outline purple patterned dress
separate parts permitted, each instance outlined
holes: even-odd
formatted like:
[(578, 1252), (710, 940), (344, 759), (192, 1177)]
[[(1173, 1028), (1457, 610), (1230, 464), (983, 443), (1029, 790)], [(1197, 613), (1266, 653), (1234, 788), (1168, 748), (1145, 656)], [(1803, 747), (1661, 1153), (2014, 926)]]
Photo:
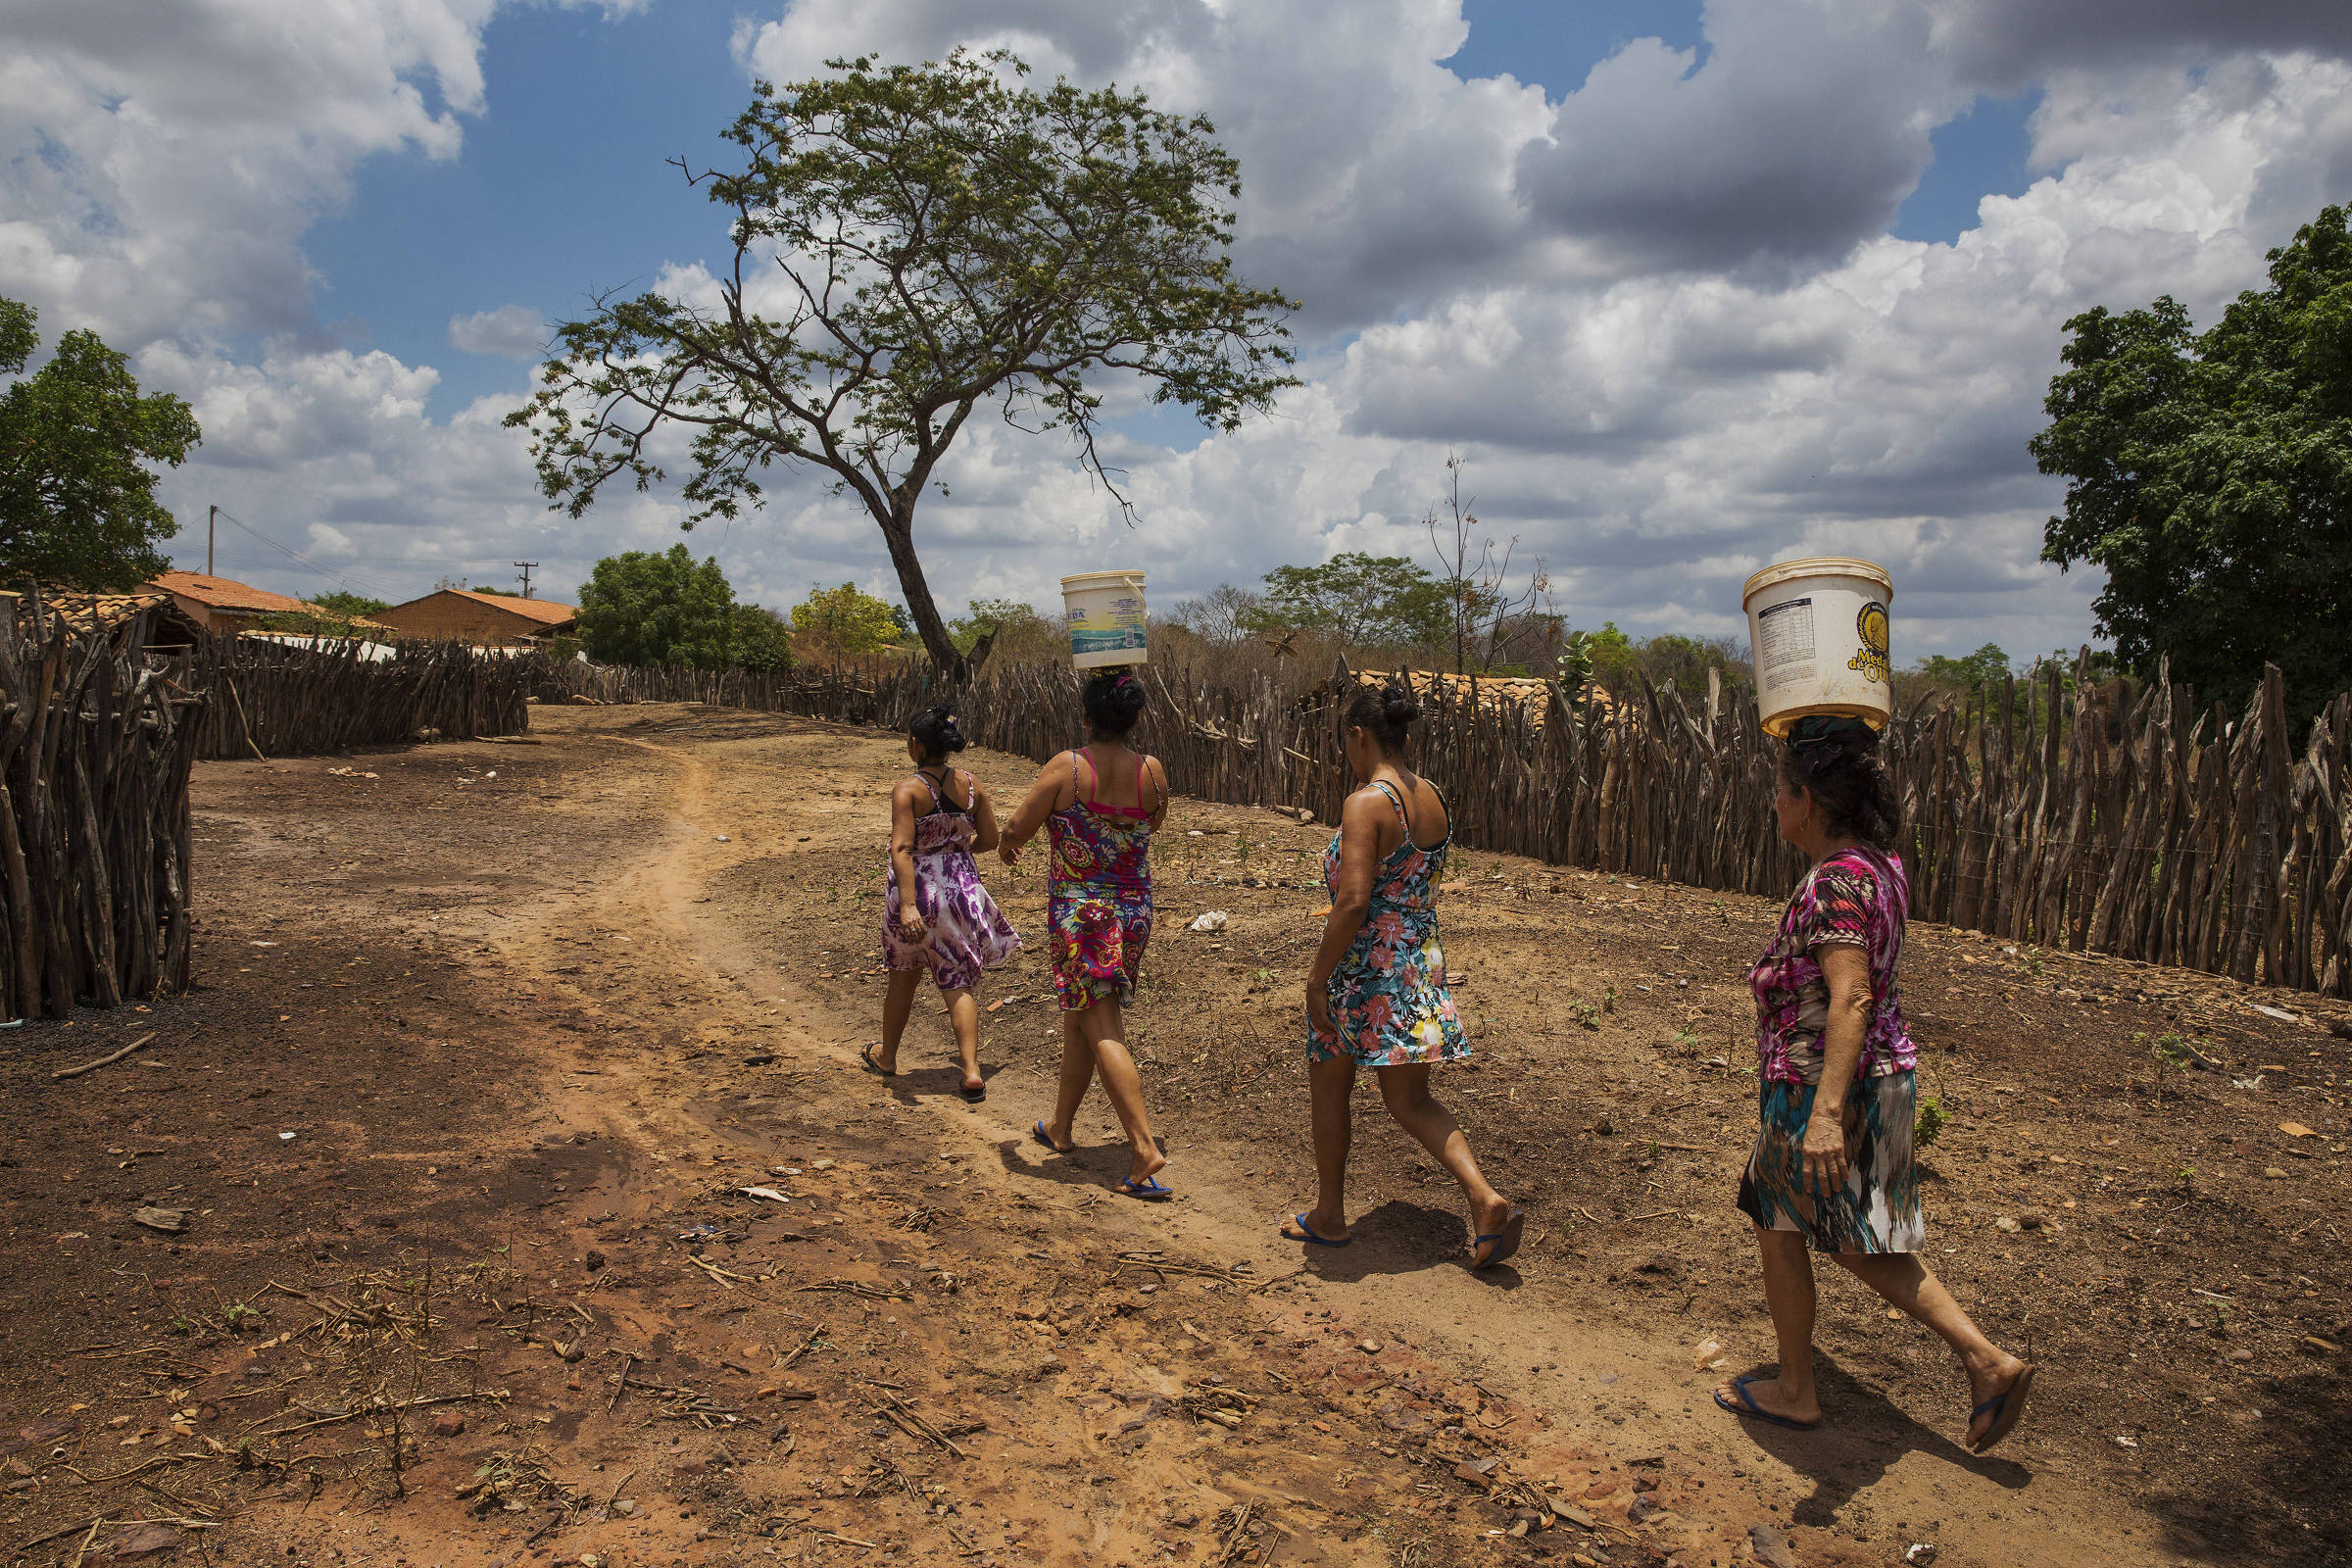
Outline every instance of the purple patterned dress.
[[(933, 811), (916, 819), (913, 851), (916, 908), (928, 928), (920, 943), (909, 942), (899, 929), (902, 896), (895, 861), (889, 863), (883, 911), (883, 950), (885, 965), (894, 970), (929, 970), (941, 991), (976, 989), (984, 970), (1001, 964), (1020, 947), (1020, 939), (982, 883), (970, 850), (977, 831), (968, 807), (956, 807), (926, 775), (918, 774), (932, 794)], [(970, 775), (961, 773), (966, 798), (976, 798)]]

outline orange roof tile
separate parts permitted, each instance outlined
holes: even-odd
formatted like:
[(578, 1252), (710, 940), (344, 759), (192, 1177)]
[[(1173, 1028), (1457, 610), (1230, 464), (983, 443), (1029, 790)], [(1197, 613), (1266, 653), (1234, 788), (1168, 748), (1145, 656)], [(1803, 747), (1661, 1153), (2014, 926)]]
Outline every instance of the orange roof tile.
[(143, 586), (183, 596), (216, 609), (275, 612), (311, 611), (312, 607), (301, 600), (264, 590), (231, 579), (187, 571), (172, 570), (162, 573)]
[(539, 599), (525, 599), (460, 588), (454, 588), (443, 591), (461, 595), (474, 601), (551, 625), (577, 619), (576, 608)]

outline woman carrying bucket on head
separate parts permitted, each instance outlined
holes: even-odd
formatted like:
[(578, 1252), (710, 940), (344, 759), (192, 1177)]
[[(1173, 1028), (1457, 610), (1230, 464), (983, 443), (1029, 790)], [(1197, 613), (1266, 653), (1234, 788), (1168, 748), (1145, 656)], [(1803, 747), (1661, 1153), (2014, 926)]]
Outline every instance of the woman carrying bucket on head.
[(1070, 1152), (1074, 1116), (1097, 1073), (1131, 1144), (1131, 1166), (1115, 1190), (1140, 1200), (1164, 1200), (1173, 1194), (1155, 1178), (1167, 1162), (1149, 1126), (1138, 1073), (1125, 1042), (1123, 1004), (1130, 998), (1153, 919), (1149, 841), (1165, 814), (1170, 793), (1160, 763), (1132, 750), (1127, 739), (1148, 702), (1145, 688), (1131, 668), (1112, 666), (1096, 669), (1082, 690), (1090, 743), (1050, 760), (1003, 835), (999, 853), (1007, 865), (1017, 864), (1019, 850), (1043, 827), (1050, 833), (1049, 914), (1053, 977), (1063, 1019), (1063, 1052), (1055, 1103), (1051, 1119), (1038, 1122), (1033, 1135), (1057, 1152)]
[(983, 1101), (987, 1095), (977, 1059), (978, 1010), (974, 993), (984, 969), (1000, 964), (1020, 946), (1019, 938), (981, 882), (972, 855), (995, 848), (999, 835), (991, 801), (971, 774), (950, 767), (947, 760), (967, 745), (951, 710), (935, 706), (911, 723), (907, 751), (917, 770), (893, 790), (892, 829), (883, 919), (884, 957), (890, 976), (884, 1002), (883, 1040), (860, 1053), (869, 1068), (884, 1077), (896, 1076), (898, 1053), (920, 975), (928, 971), (948, 1005), (960, 1061), (962, 1098), (971, 1102)]

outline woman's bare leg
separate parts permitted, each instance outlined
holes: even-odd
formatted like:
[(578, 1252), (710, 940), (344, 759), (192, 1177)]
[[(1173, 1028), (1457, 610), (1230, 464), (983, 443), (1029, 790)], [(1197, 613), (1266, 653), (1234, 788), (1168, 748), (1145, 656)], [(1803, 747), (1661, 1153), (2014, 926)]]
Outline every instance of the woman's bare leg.
[(1813, 1364), (1812, 1342), (1817, 1309), (1816, 1287), (1807, 1244), (1802, 1232), (1756, 1228), (1766, 1300), (1775, 1328), (1779, 1358), (1779, 1378), (1753, 1380), (1741, 1392), (1726, 1381), (1716, 1392), (1735, 1406), (1742, 1402), (1742, 1392), (1760, 1410), (1807, 1424), (1821, 1419)]
[(1376, 1068), (1384, 1102), (1394, 1118), (1431, 1153), (1461, 1186), (1472, 1212), (1474, 1235), (1494, 1234), (1507, 1222), (1511, 1206), (1487, 1183), (1455, 1119), (1428, 1091), (1430, 1068), (1425, 1063)]
[(1065, 1010), (1060, 1013), (1062, 1033), (1062, 1053), (1054, 1113), (1047, 1123), (1048, 1134), (1057, 1150), (1066, 1152), (1071, 1149), (1074, 1117), (1092, 1082), (1095, 1072), (1095, 1056), (1079, 1027), (1079, 1012)]
[(883, 1007), (883, 1042), (875, 1054), (877, 1062), (885, 1073), (896, 1073), (900, 1045), (908, 1020), (918, 982), (924, 978), (923, 971), (912, 969), (895, 969), (890, 971)]
[(962, 1085), (967, 1091), (984, 1087), (977, 1058), (978, 1009), (974, 993), (967, 989), (942, 991), (942, 1000), (947, 1005), (955, 1036), (962, 1074)]
[(1123, 1010), (1116, 999), (1098, 1004), (1077, 1013), (1077, 1021), (1112, 1107), (1122, 1125), (1131, 1147), (1131, 1165), (1128, 1180), (1140, 1182), (1167, 1164), (1153, 1138), (1142, 1095), (1139, 1074), (1123, 1040)]
[[(1889, 1303), (1936, 1333), (1957, 1353), (1971, 1382), (1972, 1406), (1995, 1397), (2012, 1386), (2025, 1363), (1991, 1343), (1967, 1315), (1917, 1253), (1838, 1254), (1837, 1259)], [(1971, 1446), (1995, 1416), (1991, 1411), (1973, 1420), (1966, 1436)]]
[[(1310, 1103), (1310, 1130), (1317, 1176), (1317, 1201), (1303, 1216), (1316, 1239), (1338, 1242), (1350, 1235), (1346, 1218), (1345, 1181), (1352, 1135), (1351, 1096), (1358, 1071), (1353, 1057), (1343, 1055), (1332, 1059), (1309, 1061), (1307, 1070)], [(1302, 1241), (1293, 1220), (1284, 1225), (1284, 1234)]]

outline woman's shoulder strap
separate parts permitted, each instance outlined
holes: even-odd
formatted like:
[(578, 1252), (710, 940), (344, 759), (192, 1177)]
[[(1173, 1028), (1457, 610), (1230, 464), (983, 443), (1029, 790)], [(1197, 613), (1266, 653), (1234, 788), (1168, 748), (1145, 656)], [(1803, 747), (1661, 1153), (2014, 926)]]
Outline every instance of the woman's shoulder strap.
[(1399, 792), (1385, 780), (1374, 779), (1369, 787), (1379, 791), (1387, 798), (1410, 836), (1410, 815)]

